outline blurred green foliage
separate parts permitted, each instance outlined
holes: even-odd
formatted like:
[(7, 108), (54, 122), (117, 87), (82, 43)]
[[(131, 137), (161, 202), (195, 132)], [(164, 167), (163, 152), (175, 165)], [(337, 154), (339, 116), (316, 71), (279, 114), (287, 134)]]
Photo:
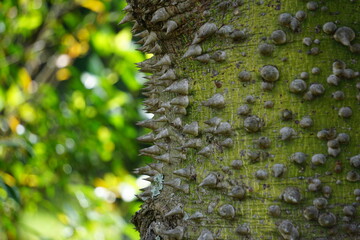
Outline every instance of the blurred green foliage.
[(140, 103), (141, 99), (139, 92), (142, 76), (138, 75), (134, 62), (144, 61), (144, 56), (136, 51), (131, 39), (130, 25), (121, 26), (117, 24), (124, 14), (121, 10), (126, 4), (124, 0), (113, 1), (109, 0), (1, 0), (0, 5), (0, 235), (0, 240), (17, 239), (97, 239), (138, 239), (138, 235), (129, 222), (131, 215), (138, 209), (138, 204), (132, 197), (141, 183), (136, 177), (130, 174), (131, 170), (140, 165), (141, 159), (137, 158), (138, 146), (134, 139), (140, 130), (134, 125), (141, 117)]

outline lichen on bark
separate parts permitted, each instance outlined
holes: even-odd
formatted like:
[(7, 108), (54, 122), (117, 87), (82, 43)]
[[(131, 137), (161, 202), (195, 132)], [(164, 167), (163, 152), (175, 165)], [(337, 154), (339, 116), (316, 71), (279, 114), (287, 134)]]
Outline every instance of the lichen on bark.
[(138, 64), (141, 71), (151, 73), (143, 93), (149, 98), (145, 101), (146, 110), (154, 114), (153, 120), (142, 121), (139, 125), (152, 129), (154, 133), (138, 139), (155, 144), (141, 151), (143, 155), (154, 157), (154, 163), (136, 171), (151, 176), (163, 176), (163, 187), (158, 196), (152, 196), (153, 189), (145, 189), (139, 198), (146, 201), (134, 218), (134, 223), (144, 239), (360, 239), (359, 214), (355, 214), (360, 200), (359, 145), (360, 141), (359, 82), (359, 37), (360, 5), (355, 1), (343, 0), (327, 2), (285, 1), (200, 1), (190, 0), (156, 1), (130, 0), (125, 21), (135, 20), (133, 29), (142, 44), (140, 50), (154, 54), (151, 58)]

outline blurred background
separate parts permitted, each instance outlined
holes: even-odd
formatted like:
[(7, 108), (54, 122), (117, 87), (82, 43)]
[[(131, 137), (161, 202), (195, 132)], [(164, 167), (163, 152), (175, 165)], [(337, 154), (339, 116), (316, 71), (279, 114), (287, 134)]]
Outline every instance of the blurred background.
[(57, 239), (90, 240), (105, 240), (140, 239), (130, 221), (132, 215), (138, 210), (140, 203), (134, 198), (138, 188), (145, 187), (145, 181), (131, 173), (133, 169), (144, 164), (148, 159), (138, 157), (138, 143), (133, 139), (142, 134), (135, 122), (146, 118), (141, 106), (142, 98), (140, 90), (143, 79), (133, 63), (142, 61), (147, 57), (135, 50), (137, 46), (132, 42), (131, 25), (117, 25), (125, 14), (122, 10), (126, 5), (125, 0), (0, 0), (0, 239), (40, 240)]

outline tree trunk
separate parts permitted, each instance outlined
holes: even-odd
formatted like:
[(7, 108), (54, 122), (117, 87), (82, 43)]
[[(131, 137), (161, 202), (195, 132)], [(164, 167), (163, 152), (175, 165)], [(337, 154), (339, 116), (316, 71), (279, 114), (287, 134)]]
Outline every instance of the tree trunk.
[(153, 184), (138, 196), (145, 203), (133, 220), (143, 239), (199, 239), (360, 239), (359, 211), (360, 193), (360, 158), (359, 65), (360, 42), (359, 38), (360, 4), (356, 1), (343, 0), (315, 2), (270, 0), (258, 1), (130, 0), (123, 22), (135, 20), (134, 29), (144, 52), (155, 54), (150, 59), (138, 64), (142, 71), (150, 73), (143, 93), (148, 97), (145, 104), (148, 111), (155, 114), (153, 119), (140, 122), (140, 126), (154, 130), (138, 140), (155, 144), (142, 150), (140, 154), (153, 157), (154, 163), (135, 171), (149, 176)]

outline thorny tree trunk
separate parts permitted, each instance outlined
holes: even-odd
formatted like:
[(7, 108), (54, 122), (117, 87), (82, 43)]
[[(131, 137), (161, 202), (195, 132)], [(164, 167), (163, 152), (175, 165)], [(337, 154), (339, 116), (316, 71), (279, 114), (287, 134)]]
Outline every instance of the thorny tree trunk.
[(135, 172), (149, 175), (152, 185), (139, 196), (145, 202), (133, 220), (143, 239), (199, 239), (360, 239), (359, 211), (360, 191), (360, 160), (359, 95), (360, 5), (358, 1), (342, 0), (317, 2), (269, 0), (260, 1), (250, 0), (217, 1), (213, 0), (129, 0), (128, 13), (123, 22), (136, 20), (134, 28), (143, 52), (154, 53), (153, 57), (139, 64), (141, 71), (151, 73), (145, 89), (147, 111), (155, 114), (152, 120), (142, 121), (139, 125), (152, 129), (152, 133), (138, 139), (155, 144), (142, 150), (141, 154), (153, 157), (155, 162)]

